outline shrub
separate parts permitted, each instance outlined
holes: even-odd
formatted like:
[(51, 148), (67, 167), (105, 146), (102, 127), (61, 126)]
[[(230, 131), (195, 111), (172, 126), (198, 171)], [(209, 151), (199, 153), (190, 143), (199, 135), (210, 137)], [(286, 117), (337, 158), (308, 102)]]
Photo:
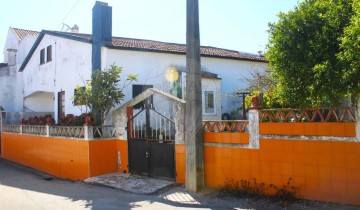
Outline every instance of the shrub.
[(84, 113), (79, 116), (74, 116), (76, 115), (69, 114), (65, 116), (61, 116), (57, 125), (62, 126), (82, 126), (84, 125), (86, 121), (86, 117), (89, 117), (91, 122), (93, 122), (93, 118), (92, 118), (91, 114), (88, 114)]
[(47, 115), (43, 116), (39, 116), (29, 117), (28, 120), (24, 120), (26, 119), (22, 118), (20, 124), (23, 125), (53, 125), (55, 124), (55, 120), (53, 119), (51, 115)]

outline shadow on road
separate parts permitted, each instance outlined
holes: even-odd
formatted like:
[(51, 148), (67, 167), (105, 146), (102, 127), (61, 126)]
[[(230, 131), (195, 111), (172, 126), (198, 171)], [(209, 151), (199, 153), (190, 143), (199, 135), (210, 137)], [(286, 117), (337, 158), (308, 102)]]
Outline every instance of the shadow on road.
[[(33, 202), (44, 208), (50, 207), (53, 209), (59, 208), (76, 207), (86, 209), (131, 209), (135, 208), (158, 209), (173, 209), (177, 207), (192, 208), (205, 208), (200, 203), (196, 204), (177, 203), (166, 200), (156, 195), (150, 195), (134, 194), (106, 187), (86, 184), (82, 182), (76, 182), (65, 180), (61, 180), (50, 176), (29, 168), (1, 159), (0, 160), (0, 188), (1, 194), (6, 193), (11, 189), (16, 188), (11, 192), (16, 192), (20, 190), (27, 193), (16, 193), (16, 195), (12, 195), (15, 208), (18, 203), (16, 201), (23, 199), (21, 196), (31, 197)], [(0, 206), (2, 205), (0, 201)]]

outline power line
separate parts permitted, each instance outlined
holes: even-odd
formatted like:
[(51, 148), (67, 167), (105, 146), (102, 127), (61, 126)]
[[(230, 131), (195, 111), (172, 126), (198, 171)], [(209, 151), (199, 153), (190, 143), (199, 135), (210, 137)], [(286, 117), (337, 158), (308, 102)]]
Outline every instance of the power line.
[(60, 22), (56, 28), (57, 29), (62, 25), (64, 21), (73, 10), (77, 5), (78, 4), (80, 0), (77, 0), (71, 8), (67, 13), (65, 16)]

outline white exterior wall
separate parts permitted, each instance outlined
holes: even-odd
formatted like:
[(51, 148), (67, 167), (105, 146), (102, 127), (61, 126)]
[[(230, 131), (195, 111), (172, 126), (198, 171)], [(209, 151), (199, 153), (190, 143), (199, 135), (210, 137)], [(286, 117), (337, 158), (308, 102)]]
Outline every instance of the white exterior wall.
[[(84, 81), (91, 78), (91, 72), (92, 48), (91, 44), (48, 35), (45, 35), (23, 72), (24, 90), (24, 95), (27, 99), (24, 103), (25, 106), (31, 106), (29, 98), (34, 97), (37, 93), (42, 92), (53, 93), (49, 96), (53, 102), (53, 110), (45, 110), (55, 112), (55, 119), (58, 119), (58, 92), (65, 91), (65, 114), (73, 114), (77, 115), (81, 113), (79, 107), (73, 106), (72, 99), (76, 85), (84, 85)], [(246, 81), (243, 79), (250, 76), (249, 72), (256, 69), (265, 71), (266, 63), (224, 59), (216, 58), (202, 57), (201, 60), (203, 68), (207, 71), (219, 75), (221, 79), (202, 79), (203, 87), (203, 91), (208, 90), (214, 90), (216, 99), (215, 104), (215, 114), (203, 114), (203, 120), (220, 120), (223, 113), (229, 113), (241, 107), (241, 98), (234, 96), (238, 89), (244, 90), (247, 86)], [(152, 85), (156, 88), (169, 93), (171, 82), (167, 81), (165, 77), (166, 70), (173, 66), (186, 67), (186, 60), (185, 55), (172, 54), (110, 49), (102, 47), (102, 69), (108, 68), (113, 64), (124, 68), (121, 77), (121, 85), (126, 79), (126, 75), (131, 74), (138, 74), (138, 81), (132, 84), (142, 84)], [(40, 65), (40, 50), (50, 45), (52, 45), (52, 60), (51, 62)], [(155, 98), (156, 105), (163, 109), (168, 110), (171, 104)], [(123, 103), (132, 98), (132, 85), (124, 89), (125, 97)]]
[(17, 53), (17, 64), (21, 65), (24, 60), (32, 47), (36, 40), (37, 39), (33, 36), (28, 34), (20, 41)]
[(85, 81), (91, 79), (92, 57), (92, 48), (91, 44), (76, 41), (60, 38), (57, 39), (62, 41), (58, 41), (56, 46), (57, 50), (57, 55), (58, 59), (56, 59), (57, 70), (56, 70), (55, 105), (55, 120), (58, 116), (57, 109), (58, 100), (57, 93), (61, 91), (65, 91), (65, 114), (71, 114), (80, 115), (81, 111), (79, 107), (73, 105), (72, 100), (74, 95), (74, 91), (77, 85), (83, 86), (85, 85)]
[(4, 55), (4, 62), (6, 63), (10, 61), (8, 55), (8, 49), (14, 49), (18, 51), (14, 53), (16, 57), (16, 65), (5, 67), (1, 69), (0, 78), (0, 91), (1, 89), (0, 98), (0, 106), (3, 106), (7, 112), (19, 112), (23, 111), (23, 87), (22, 72), (17, 72), (20, 66), (35, 41), (34, 37), (29, 35), (25, 37), (20, 41), (11, 28), (10, 28), (8, 32), (6, 41), (4, 47), (3, 51)]
[[(24, 97), (31, 97), (38, 92), (49, 92), (53, 93), (51, 98), (54, 98), (51, 111), (55, 113), (55, 119), (58, 119), (58, 92), (65, 91), (65, 114), (74, 114), (76, 115), (81, 114), (80, 109), (72, 104), (72, 99), (76, 85), (83, 85), (85, 80), (90, 79), (91, 71), (91, 45), (89, 44), (76, 41), (53, 36), (45, 35), (43, 39), (40, 43), (26, 67), (23, 71), (24, 79)], [(44, 64), (40, 65), (40, 50), (46, 48), (50, 45), (52, 45), (52, 61)], [(25, 101), (25, 106), (29, 105)]]
[[(103, 68), (108, 68), (111, 64), (115, 64), (124, 68), (122, 74), (123, 82), (127, 74), (139, 74), (138, 79), (139, 81), (133, 84), (152, 84), (156, 88), (168, 93), (170, 92), (170, 83), (165, 80), (165, 71), (171, 66), (186, 66), (186, 60), (185, 55), (170, 54), (123, 50), (107, 49), (103, 49), (102, 53), (107, 56), (102, 56), (102, 62)], [(242, 107), (242, 99), (236, 95), (236, 91), (240, 89), (242, 91), (249, 86), (244, 79), (245, 77), (250, 78), (250, 71), (259, 70), (265, 70), (267, 63), (215, 58), (203, 57), (201, 59), (201, 65), (205, 70), (219, 75), (221, 79), (220, 81), (221, 85), (215, 84), (211, 85), (208, 81), (203, 79), (203, 92), (205, 84), (209, 88), (218, 90), (220, 91), (216, 91), (217, 99), (221, 98), (221, 103), (216, 102), (216, 116), (204, 115), (204, 119), (221, 119), (222, 113), (227, 113), (231, 116), (231, 113)], [(126, 96), (125, 101), (130, 100), (132, 96), (132, 90), (130, 86), (124, 90)]]
[[(138, 74), (138, 82), (133, 83), (124, 89), (125, 98), (124, 99), (124, 103), (132, 98), (132, 84), (139, 84), (152, 85), (157, 89), (161, 90), (167, 93), (170, 93), (172, 83), (165, 78), (166, 71), (173, 66), (180, 66), (186, 68), (186, 59), (184, 55), (146, 52), (118, 50), (110, 49), (102, 50), (102, 54), (107, 56), (102, 56), (102, 62), (103, 68), (108, 68), (110, 65), (115, 64), (123, 68), (121, 84), (125, 81), (128, 74)], [(221, 80), (215, 79), (203, 79), (203, 92), (205, 89), (212, 90), (216, 90), (215, 94), (221, 96), (221, 86), (220, 84)], [(154, 97), (154, 105), (167, 113), (172, 109), (172, 104), (158, 97)], [(221, 119), (221, 100), (215, 102), (216, 106), (216, 110), (214, 114), (207, 114), (202, 118), (210, 120), (210, 119), (217, 120)], [(183, 94), (185, 91), (185, 87), (183, 87)], [(217, 97), (215, 98), (220, 99), (221, 97)], [(116, 108), (120, 106), (119, 104)]]
[(234, 60), (215, 58), (204, 57), (201, 61), (204, 66), (211, 72), (219, 75), (222, 80), (221, 84), (222, 96), (221, 94), (222, 102), (222, 113), (228, 113), (231, 117), (231, 112), (237, 109), (242, 108), (242, 98), (235, 95), (237, 90), (244, 91), (248, 86), (248, 82), (243, 78), (251, 78), (251, 72), (255, 70), (265, 71), (267, 65), (266, 63), (246, 61)]
[(19, 46), (19, 40), (11, 28), (9, 28), (5, 44), (4, 45), (3, 53), (4, 57), (4, 63), (8, 63), (9, 60), (8, 55), (8, 49), (14, 49), (18, 50)]
[(16, 72), (16, 66), (11, 66), (13, 67), (4, 67), (0, 68), (0, 105), (4, 108), (6, 112), (14, 112), (18, 111), (14, 105), (15, 103), (16, 105), (16, 98), (13, 96), (16, 94), (15, 87), (17, 75)]
[[(132, 84), (143, 84), (154, 85), (154, 87), (168, 93), (170, 92), (170, 83), (165, 78), (165, 72), (170, 66), (177, 65), (182, 66), (186, 66), (186, 61), (184, 56), (180, 55), (159, 53), (146, 52), (123, 50), (108, 49), (104, 52), (108, 53), (102, 58), (106, 58), (102, 64), (108, 68), (110, 65), (115, 64), (118, 66), (123, 67), (122, 78), (122, 82), (126, 80), (126, 75), (131, 74), (138, 74), (138, 82)], [(125, 101), (129, 101), (132, 97), (132, 87), (128, 86), (124, 91), (125, 95)]]
[(40, 92), (25, 98), (23, 102), (27, 105), (26, 106), (24, 111), (29, 112), (53, 112), (54, 108), (54, 99), (55, 101), (54, 93), (52, 93)]

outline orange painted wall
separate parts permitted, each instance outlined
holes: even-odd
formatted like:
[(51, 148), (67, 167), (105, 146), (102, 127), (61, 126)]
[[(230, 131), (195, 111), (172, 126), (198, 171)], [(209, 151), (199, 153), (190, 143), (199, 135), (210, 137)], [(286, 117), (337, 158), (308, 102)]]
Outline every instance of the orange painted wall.
[(116, 143), (116, 147), (117, 151), (120, 151), (120, 158), (121, 156), (119, 168), (118, 170), (119, 172), (128, 173), (128, 145), (127, 140), (117, 140)]
[(219, 132), (204, 132), (203, 134), (203, 138), (204, 142), (222, 143), (237, 144), (248, 144), (249, 142), (249, 134), (247, 133), (243, 133)]
[(244, 179), (248, 180), (254, 178), (259, 182), (281, 186), (287, 183), (290, 176), (293, 180), (293, 185), (300, 187), (300, 196), (307, 199), (356, 204), (360, 205), (360, 143), (344, 142), (314, 141), (288, 140), (272, 140), (260, 139), (260, 149), (231, 148), (208, 146), (204, 146), (205, 168), (205, 183), (207, 186), (216, 187), (223, 184), (227, 179), (239, 180)]
[(304, 123), (293, 123), (260, 123), (260, 134), (267, 135), (295, 135), (318, 136), (329, 136), (350, 137), (356, 137), (355, 128), (355, 122), (338, 122)]
[(117, 159), (116, 140), (97, 140), (95, 141), (89, 141), (89, 151), (90, 177), (108, 173), (112, 173), (117, 171)]
[(2, 158), (39, 170), (58, 177), (74, 180), (83, 180), (89, 177), (89, 166), (88, 143), (85, 141), (60, 138), (50, 138), (38, 136), (30, 136), (14, 134), (2, 133)]
[(176, 174), (176, 183), (185, 183), (185, 178), (186, 162), (186, 158), (185, 154), (186, 154), (185, 148), (185, 144), (175, 144), (175, 156)]
[[(51, 138), (40, 136), (33, 136), (13, 134), (6, 133), (2, 133), (2, 158), (39, 170), (57, 177), (74, 180), (84, 180), (87, 178), (103, 174), (118, 172), (128, 172), (127, 141), (121, 140), (95, 140), (89, 141), (72, 139), (58, 138)], [(120, 168), (118, 168), (118, 151), (120, 151), (121, 160)]]

